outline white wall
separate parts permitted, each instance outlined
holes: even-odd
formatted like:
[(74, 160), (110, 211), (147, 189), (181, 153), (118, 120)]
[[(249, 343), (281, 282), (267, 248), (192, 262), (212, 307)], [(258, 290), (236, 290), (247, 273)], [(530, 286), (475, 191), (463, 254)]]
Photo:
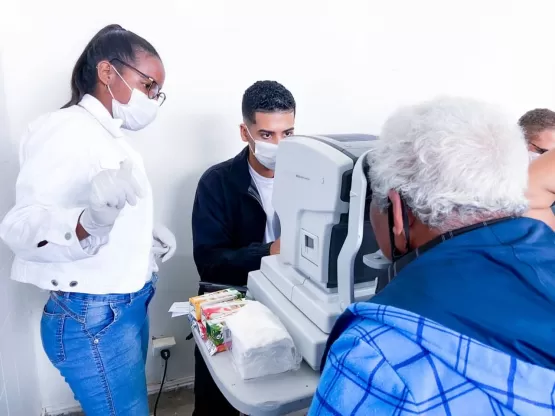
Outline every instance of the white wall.
[[(190, 222), (191, 205), (198, 177), (209, 165), (233, 156), (242, 146), (238, 134), (241, 94), (250, 84), (259, 79), (275, 79), (285, 84), (294, 94), (298, 103), (297, 132), (360, 132), (377, 133), (386, 116), (398, 105), (442, 94), (463, 94), (502, 103), (517, 117), (526, 110), (540, 106), (555, 107), (552, 0), (472, 0), (454, 2), (442, 0), (348, 0), (342, 1), (300, 0), (263, 1), (259, 0), (172, 0), (97, 1), (86, 5), (67, 0), (18, 0), (2, 7), (2, 24), (7, 42), (3, 65), (11, 142), (15, 145), (26, 124), (39, 114), (60, 107), (68, 97), (69, 78), (73, 63), (90, 37), (106, 23), (119, 23), (147, 38), (157, 47), (166, 65), (168, 100), (155, 124), (132, 138), (144, 156), (156, 195), (156, 217), (175, 230), (179, 244), (177, 256), (162, 268), (159, 289), (152, 307), (152, 335), (174, 335), (178, 342), (170, 363), (169, 379), (182, 379), (192, 375), (192, 346), (183, 339), (188, 332), (184, 319), (171, 320), (166, 312), (172, 302), (185, 299), (195, 292), (198, 277), (192, 261)], [(72, 402), (70, 391), (45, 359), (37, 337), (36, 349), (42, 405), (55, 409)], [(12, 187), (16, 166), (12, 160), (2, 165), (0, 199), (5, 210), (13, 198)], [(149, 382), (159, 382), (160, 364), (156, 358), (148, 362)], [(32, 304), (35, 334), (43, 299)], [(4, 291), (7, 255), (2, 253), (0, 292)], [(0, 325), (5, 306), (0, 302)], [(15, 306), (3, 314), (17, 313)]]
[[(39, 415), (41, 407), (40, 398), (38, 394), (37, 372), (35, 368), (35, 358), (34, 337), (30, 323), (32, 298), (34, 294), (32, 289), (15, 283), (9, 280), (10, 264), (13, 256), (6, 247), (0, 245), (0, 416), (10, 416)], [(9, 135), (2, 69), (2, 50), (0, 41), (0, 189), (2, 193), (0, 197), (0, 213), (10, 208), (13, 200), (13, 187), (17, 166), (17, 160), (11, 144), (8, 139)]]

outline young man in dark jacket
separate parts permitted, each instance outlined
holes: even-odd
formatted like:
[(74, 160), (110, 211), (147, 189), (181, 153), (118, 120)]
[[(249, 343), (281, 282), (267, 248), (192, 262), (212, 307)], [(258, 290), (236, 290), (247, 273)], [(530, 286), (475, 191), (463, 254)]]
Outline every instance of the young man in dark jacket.
[[(240, 127), (241, 139), (248, 144), (238, 155), (207, 170), (200, 179), (196, 193), (192, 216), (192, 224), (194, 259), (202, 282), (216, 283), (221, 285), (246, 286), (249, 271), (259, 270), (262, 257), (280, 253), (280, 228), (279, 219), (274, 211), (271, 201), (277, 144), (280, 140), (293, 134), (296, 106), (293, 96), (285, 87), (274, 81), (259, 81), (247, 89), (243, 97), (242, 106), (243, 122)], [(198, 348), (195, 348), (195, 416), (214, 415), (224, 416), (238, 414), (223, 396), (212, 379)], [(199, 294), (203, 292), (202, 286)]]

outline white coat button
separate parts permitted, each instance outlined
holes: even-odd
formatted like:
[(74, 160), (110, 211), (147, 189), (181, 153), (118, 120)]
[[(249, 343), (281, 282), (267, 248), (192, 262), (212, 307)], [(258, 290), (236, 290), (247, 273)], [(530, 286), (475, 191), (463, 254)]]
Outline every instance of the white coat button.
[(77, 286), (78, 282), (74, 281), (71, 281), (69, 284), (70, 287), (74, 287)]
[(94, 341), (94, 344), (98, 344), (99, 342), (99, 340), (98, 339), (94, 339), (93, 343)]
[(70, 239), (71, 241), (72, 235), (72, 234), (68, 232), (68, 233), (65, 234), (65, 239), (69, 241)]
[(53, 286), (58, 286), (58, 284), (57, 280), (52, 280), (51, 283)]

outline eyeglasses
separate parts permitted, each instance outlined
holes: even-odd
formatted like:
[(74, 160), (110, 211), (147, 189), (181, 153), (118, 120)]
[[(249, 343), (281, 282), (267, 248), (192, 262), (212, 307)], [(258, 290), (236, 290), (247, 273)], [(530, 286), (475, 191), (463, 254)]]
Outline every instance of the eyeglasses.
[(109, 60), (110, 64), (116, 61), (122, 65), (134, 71), (143, 77), (149, 80), (149, 84), (146, 85), (148, 98), (158, 101), (160, 106), (165, 102), (166, 98), (166, 93), (162, 92), (159, 85), (151, 76), (147, 75), (140, 71), (136, 68), (129, 64), (117, 58), (113, 58), (115, 59)]
[(529, 144), (538, 152), (536, 153), (542, 154), (546, 153), (548, 150), (549, 149), (545, 149), (538, 146), (533, 143), (530, 142)]

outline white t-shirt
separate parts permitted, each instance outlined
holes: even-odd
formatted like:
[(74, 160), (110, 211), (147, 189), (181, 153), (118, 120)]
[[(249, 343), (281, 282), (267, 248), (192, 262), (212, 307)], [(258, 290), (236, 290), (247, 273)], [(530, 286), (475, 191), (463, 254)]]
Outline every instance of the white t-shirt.
[(272, 242), (279, 238), (279, 221), (275, 213), (272, 203), (273, 186), (274, 180), (273, 178), (267, 178), (257, 173), (249, 163), (249, 172), (255, 183), (262, 203), (262, 206), (266, 214), (267, 220), (264, 241), (266, 243)]

